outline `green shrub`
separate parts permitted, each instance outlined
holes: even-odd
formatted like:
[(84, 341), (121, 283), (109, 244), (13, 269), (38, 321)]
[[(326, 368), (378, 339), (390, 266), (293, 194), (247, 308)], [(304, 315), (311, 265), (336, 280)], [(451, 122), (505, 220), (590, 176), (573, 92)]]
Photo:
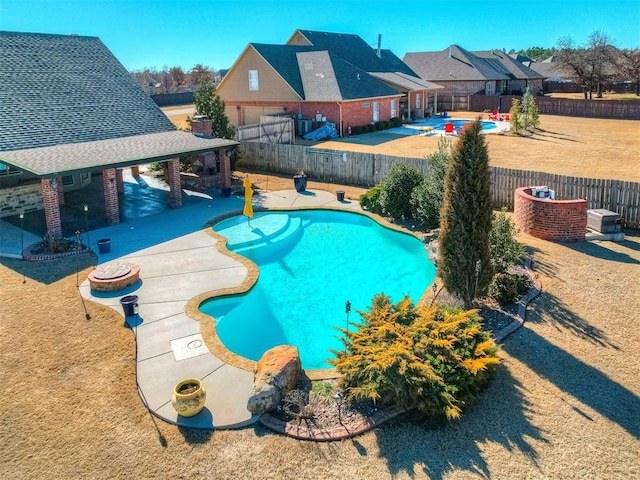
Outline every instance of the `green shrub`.
[(402, 119), (399, 117), (392, 117), (390, 120), (391, 123), (393, 127), (398, 127), (402, 126)]
[(423, 175), (417, 168), (403, 163), (395, 163), (382, 183), (382, 191), (380, 199), (380, 203), (384, 212), (396, 220), (407, 219), (411, 219), (415, 216), (411, 203), (412, 191), (423, 182)]
[(360, 126), (353, 126), (355, 127), (351, 127), (351, 134), (354, 135), (358, 135), (362, 133), (362, 127)]
[(159, 171), (163, 170), (163, 164), (160, 162), (154, 162), (149, 165), (149, 170), (152, 171)]
[(373, 132), (377, 129), (376, 128), (375, 124), (372, 123), (368, 125), (368, 130), (369, 132)]
[(390, 121), (385, 121), (383, 122), (384, 128), (385, 129), (390, 129), (391, 127), (392, 126)]
[(493, 278), (488, 290), (488, 296), (494, 299), (501, 305), (507, 305), (515, 303), (518, 298), (529, 290), (534, 285), (528, 275), (518, 273), (514, 274), (504, 273), (498, 273)]
[(368, 312), (359, 312), (363, 319), (362, 323), (355, 324), (356, 330), (340, 329), (345, 336), (343, 350), (333, 352), (337, 358), (330, 361), (341, 375), (341, 386), (348, 400), (370, 399), (383, 404), (417, 409), (425, 414), (458, 418), (463, 410), (477, 395), (499, 361), (496, 346), (489, 333), (481, 329), (481, 319), (475, 310), (466, 311), (437, 305), (415, 307), (407, 296), (395, 305), (384, 294), (375, 296)]
[(380, 202), (380, 197), (382, 189), (381, 183), (371, 188), (366, 193), (361, 195), (359, 199), (362, 208), (369, 210), (375, 213), (381, 213), (382, 209)]
[(516, 232), (515, 226), (511, 219), (506, 215), (506, 208), (503, 207), (499, 213), (493, 215), (492, 228), (489, 237), (489, 247), (491, 262), (493, 268), (495, 272), (500, 273), (504, 272), (511, 266), (519, 262), (527, 255), (524, 246), (515, 240), (514, 236)]
[(430, 229), (437, 228), (440, 223), (440, 210), (442, 206), (442, 202), (444, 190), (444, 180), (447, 168), (451, 158), (450, 151), (451, 142), (448, 138), (441, 137), (438, 143), (438, 150), (434, 153), (426, 157), (428, 164), (428, 170), (424, 177), (424, 181), (412, 191), (411, 202), (415, 212), (414, 215), (416, 219), (422, 223), (424, 227)]
[(380, 121), (379, 122), (375, 122), (375, 129), (376, 131), (380, 131), (384, 130), (384, 123)]

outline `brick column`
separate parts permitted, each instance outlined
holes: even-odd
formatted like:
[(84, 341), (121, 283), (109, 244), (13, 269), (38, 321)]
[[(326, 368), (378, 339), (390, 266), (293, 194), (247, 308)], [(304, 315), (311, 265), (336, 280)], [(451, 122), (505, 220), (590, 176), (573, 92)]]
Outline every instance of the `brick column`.
[(225, 149), (218, 150), (218, 154), (220, 157), (220, 171), (219, 186), (222, 188), (231, 187), (231, 172), (230, 159)]
[(116, 180), (117, 190), (118, 194), (124, 194), (124, 190), (123, 169), (116, 169)]
[(116, 171), (115, 168), (103, 169), (103, 185), (105, 201), (106, 218), (109, 225), (120, 224), (119, 203), (117, 188)]
[(136, 165), (131, 167), (131, 175), (134, 177), (138, 177), (140, 174), (140, 170), (139, 166)]
[(170, 190), (170, 208), (180, 208), (182, 205), (182, 194), (180, 172), (180, 165), (179, 158), (175, 158), (168, 161), (167, 164), (168, 182)]
[(61, 177), (56, 177), (57, 190), (58, 198), (58, 204), (62, 206), (63, 205), (65, 205), (64, 186)]
[(47, 235), (54, 239), (62, 238), (61, 220), (59, 206), (58, 190), (51, 185), (52, 179), (41, 179), (41, 185), (47, 229)]

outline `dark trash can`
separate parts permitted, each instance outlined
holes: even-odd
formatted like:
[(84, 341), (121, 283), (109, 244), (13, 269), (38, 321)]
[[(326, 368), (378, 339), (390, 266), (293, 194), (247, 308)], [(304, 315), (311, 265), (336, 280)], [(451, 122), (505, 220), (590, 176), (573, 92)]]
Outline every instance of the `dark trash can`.
[(294, 178), (294, 185), (297, 192), (303, 192), (306, 190), (307, 184), (307, 179), (306, 175), (295, 175)]
[(345, 193), (344, 191), (338, 191), (336, 192), (337, 196), (337, 200), (341, 202), (343, 202), (344, 201)]
[(97, 244), (99, 249), (99, 253), (103, 253), (102, 254), (110, 252), (110, 239), (101, 239), (97, 241)]
[(138, 296), (134, 295), (129, 295), (120, 299), (120, 303), (123, 309), (125, 317), (129, 317), (134, 315), (137, 313), (138, 301)]
[(220, 190), (222, 190), (222, 195), (224, 198), (228, 198), (231, 197), (232, 192), (232, 188), (230, 187), (224, 187)]

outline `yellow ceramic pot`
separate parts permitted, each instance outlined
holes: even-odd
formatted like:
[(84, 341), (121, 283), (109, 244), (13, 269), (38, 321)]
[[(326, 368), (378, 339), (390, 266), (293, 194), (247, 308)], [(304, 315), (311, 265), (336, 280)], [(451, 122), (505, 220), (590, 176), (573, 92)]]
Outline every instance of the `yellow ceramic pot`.
[(206, 393), (201, 381), (198, 379), (190, 378), (182, 381), (175, 386), (172, 395), (172, 405), (179, 415), (186, 417), (194, 416), (202, 410), (206, 401)]

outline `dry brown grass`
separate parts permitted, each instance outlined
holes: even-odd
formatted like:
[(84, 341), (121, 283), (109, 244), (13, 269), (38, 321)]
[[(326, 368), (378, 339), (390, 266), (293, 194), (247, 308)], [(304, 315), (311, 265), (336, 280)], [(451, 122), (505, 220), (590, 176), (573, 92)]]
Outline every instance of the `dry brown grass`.
[[(622, 243), (601, 242), (564, 245), (526, 237), (521, 238), (534, 252), (534, 265), (541, 277), (544, 293), (534, 301), (525, 327), (506, 340), (503, 349), (504, 362), (495, 380), (460, 422), (438, 427), (397, 421), (355, 439), (333, 443), (317, 444), (288, 439), (256, 427), (235, 431), (194, 431), (181, 429), (151, 417), (137, 394), (135, 380), (135, 345), (131, 331), (124, 328), (121, 314), (91, 302), (87, 304), (92, 319), (86, 320), (76, 285), (74, 259), (29, 263), (7, 259), (0, 260), (0, 370), (2, 380), (0, 434), (0, 478), (59, 479), (181, 479), (307, 479), (468, 478), (623, 479), (640, 478), (640, 416), (640, 392), (637, 314), (640, 309), (640, 236), (634, 234)], [(269, 176), (270, 189), (291, 188), (290, 179)], [(85, 279), (95, 258), (82, 256), (80, 280)], [(260, 186), (268, 177), (255, 174), (251, 178)]]
[[(640, 182), (640, 120), (618, 120), (540, 115), (541, 130), (531, 137), (492, 134), (486, 136), (490, 157), (490, 164), (494, 166), (551, 173), (581, 177), (611, 179)], [(319, 142), (322, 148), (378, 153), (390, 155), (420, 158), (436, 151), (439, 137), (403, 136), (381, 132), (377, 132), (333, 141)], [(190, 107), (186, 106), (162, 108), (178, 127), (186, 128), (186, 114), (171, 115), (170, 111)], [(475, 118), (482, 114), (471, 112), (449, 112), (452, 118)]]
[[(618, 120), (540, 115), (541, 130), (531, 137), (494, 134), (486, 135), (491, 166), (538, 171), (580, 177), (613, 179), (640, 182), (640, 120)], [(381, 132), (380, 133), (360, 135), (336, 141), (321, 142), (322, 148), (341, 149), (410, 157), (423, 157), (436, 151), (439, 137), (402, 136)], [(452, 118), (476, 118), (479, 113), (461, 112), (451, 112)]]

